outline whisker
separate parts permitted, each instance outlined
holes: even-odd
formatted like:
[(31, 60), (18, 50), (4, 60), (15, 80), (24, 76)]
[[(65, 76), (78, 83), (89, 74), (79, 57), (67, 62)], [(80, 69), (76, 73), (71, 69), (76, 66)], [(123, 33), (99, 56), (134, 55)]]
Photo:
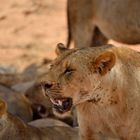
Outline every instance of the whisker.
[(49, 90), (49, 92), (60, 93), (62, 93), (61, 90), (54, 89), (50, 89), (52, 90)]

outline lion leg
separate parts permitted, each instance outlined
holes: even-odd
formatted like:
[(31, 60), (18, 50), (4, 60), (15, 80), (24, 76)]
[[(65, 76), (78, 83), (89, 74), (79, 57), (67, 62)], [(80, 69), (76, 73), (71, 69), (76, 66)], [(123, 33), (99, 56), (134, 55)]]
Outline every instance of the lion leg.
[(80, 25), (82, 26), (79, 26), (78, 29), (77, 27), (75, 31), (73, 41), (74, 39), (74, 47), (78, 48), (91, 47), (92, 37), (92, 32), (91, 33), (92, 30), (91, 28), (91, 31), (87, 31), (86, 29), (84, 30), (83, 28), (83, 31), (81, 31), (84, 26)]
[(94, 26), (89, 22), (86, 23), (86, 21), (80, 21), (80, 18), (78, 22), (80, 23), (78, 23), (73, 25), (72, 30), (72, 36), (74, 43), (74, 47), (78, 48), (91, 47), (92, 43), (92, 39)]
[(98, 27), (95, 27), (92, 38), (92, 42), (91, 46), (94, 47), (104, 45), (108, 43), (108, 40), (102, 33), (99, 29)]
[(78, 48), (88, 47), (95, 46), (99, 46), (107, 43), (108, 39), (104, 36), (96, 26), (94, 23), (94, 10), (92, 0), (81, 0), (83, 1), (77, 0), (78, 1), (72, 0), (68, 0), (67, 5), (67, 17), (68, 29), (68, 33), (67, 48), (69, 48), (71, 41), (74, 41), (74, 46)]
[[(82, 0), (84, 1), (76, 0), (78, 1), (72, 0), (68, 0), (67, 10), (68, 24), (68, 43), (66, 44), (68, 44), (67, 48), (72, 40), (74, 41), (74, 46), (78, 48), (86, 47), (90, 47), (91, 46), (92, 38), (94, 27), (92, 20), (93, 18), (93, 14), (92, 9), (91, 0)], [(91, 11), (89, 12), (86, 11), (87, 7), (90, 11), (91, 8)], [(90, 4), (85, 4), (88, 3)]]
[(77, 48), (90, 47), (91, 47), (92, 43), (92, 39), (93, 29), (91, 25), (87, 25), (86, 23), (86, 28), (84, 24), (83, 24), (79, 26), (77, 27), (76, 27), (74, 32), (75, 32), (73, 36), (75, 36), (73, 38), (74, 42), (74, 46)]
[(102, 34), (98, 28), (93, 26), (94, 25), (90, 25), (90, 23), (88, 24), (84, 24), (84, 23), (79, 26), (75, 28), (74, 35), (74, 41), (75, 47), (81, 48), (84, 47), (96, 47), (107, 44), (108, 43), (108, 39)]

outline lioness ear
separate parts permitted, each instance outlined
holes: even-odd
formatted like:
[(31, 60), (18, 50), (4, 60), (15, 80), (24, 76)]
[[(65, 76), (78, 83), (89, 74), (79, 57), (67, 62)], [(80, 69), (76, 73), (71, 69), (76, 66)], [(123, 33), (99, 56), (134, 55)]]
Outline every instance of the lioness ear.
[(70, 50), (63, 45), (65, 44), (60, 43), (58, 44), (57, 45), (55, 51), (57, 55), (58, 56), (62, 54), (64, 52), (68, 50)]
[(1, 118), (3, 114), (4, 115), (5, 114), (7, 110), (7, 106), (6, 102), (0, 99), (0, 116)]
[(104, 53), (99, 55), (95, 60), (95, 71), (102, 75), (104, 75), (109, 71), (110, 71), (115, 64), (116, 58), (115, 54), (112, 52), (106, 52)]

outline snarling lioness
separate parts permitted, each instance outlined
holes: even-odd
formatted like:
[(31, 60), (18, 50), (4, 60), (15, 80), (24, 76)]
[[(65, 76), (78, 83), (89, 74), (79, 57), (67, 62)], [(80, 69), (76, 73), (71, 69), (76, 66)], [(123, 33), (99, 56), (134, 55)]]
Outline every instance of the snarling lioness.
[(54, 105), (54, 107), (58, 112), (63, 113), (68, 111), (73, 107), (71, 106), (76, 106), (78, 113), (78, 119), (80, 130), (80, 135), (82, 140), (140, 140), (140, 60), (140, 53), (137, 52), (128, 48), (119, 47), (115, 47), (111, 45), (107, 45), (101, 47), (95, 48), (93, 47), (77, 49), (65, 50), (52, 64), (48, 73), (42, 80), (43, 89), (45, 94), (50, 97), (50, 99)]
[(74, 41), (75, 47), (79, 47), (77, 48), (88, 46), (86, 47), (102, 45), (107, 43), (108, 39), (112, 39), (121, 43), (134, 44), (140, 43), (140, 7), (140, 0), (68, 0), (67, 6), (68, 30), (68, 41), (67, 46), (69, 46), (71, 41)]

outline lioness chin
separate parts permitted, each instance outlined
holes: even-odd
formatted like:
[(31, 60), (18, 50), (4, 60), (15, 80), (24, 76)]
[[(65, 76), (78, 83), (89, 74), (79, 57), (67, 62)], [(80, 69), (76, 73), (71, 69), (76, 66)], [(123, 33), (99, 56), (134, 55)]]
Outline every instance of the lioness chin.
[(53, 61), (51, 65), (50, 69), (47, 74), (42, 80), (42, 84), (44, 92), (50, 99), (54, 105), (54, 107), (58, 112), (63, 113), (68, 111), (73, 107), (71, 106), (76, 106), (78, 114), (78, 119), (80, 130), (80, 134), (81, 140), (140, 140), (140, 99), (140, 53), (137, 52), (128, 48), (116, 47), (109, 45), (104, 46), (96, 48), (92, 48), (72, 49), (70, 50), (66, 49), (62, 49), (62, 43), (60, 48), (56, 48), (61, 51), (59, 52), (60, 56)]

